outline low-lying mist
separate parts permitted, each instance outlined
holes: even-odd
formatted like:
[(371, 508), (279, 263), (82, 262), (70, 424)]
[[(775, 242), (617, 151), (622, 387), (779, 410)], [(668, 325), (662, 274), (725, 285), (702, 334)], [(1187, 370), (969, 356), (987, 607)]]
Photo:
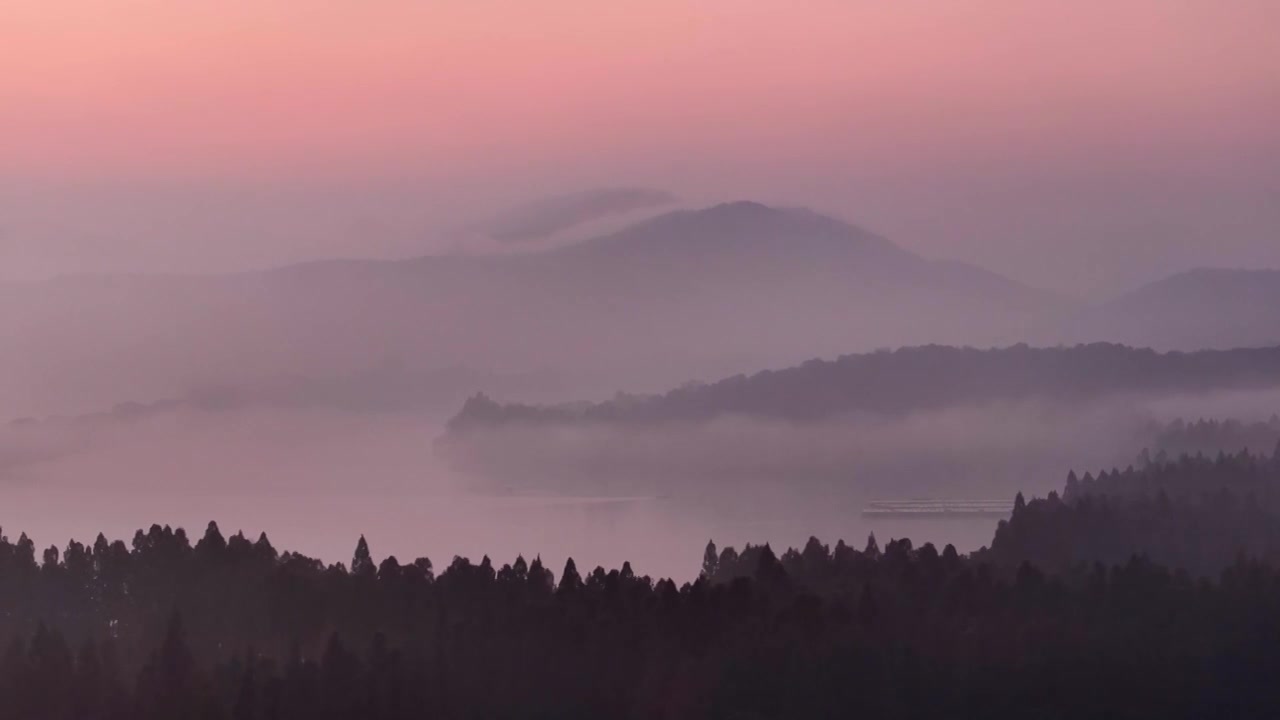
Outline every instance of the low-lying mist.
[(902, 418), (854, 417), (803, 422), (726, 415), (706, 422), (683, 421), (641, 426), (592, 425), (545, 427), (514, 425), (471, 432), (439, 442), (440, 453), (458, 467), (481, 473), (500, 482), (547, 481), (571, 487), (574, 481), (648, 486), (672, 493), (701, 480), (719, 485), (771, 481), (794, 487), (813, 484), (859, 492), (959, 496), (1006, 491), (1029, 482), (1051, 484), (1058, 478), (1035, 478), (1030, 471), (1136, 456), (1135, 442), (1143, 420), (1127, 412), (1119, 416), (1104, 406), (1062, 413), (1037, 402), (925, 411)]
[(456, 467), (483, 475), (498, 483), (545, 482), (572, 487), (575, 481), (656, 487), (670, 492), (700, 481), (736, 483), (766, 481), (792, 486), (817, 484), (855, 493), (965, 497), (993, 493), (999, 496), (1021, 491), (1041, 492), (1056, 486), (1069, 469), (1085, 470), (1133, 462), (1142, 448), (1153, 442), (1154, 425), (1177, 418), (1226, 417), (1247, 420), (1266, 418), (1280, 405), (1280, 390), (1113, 398), (1064, 406), (1041, 400), (971, 405), (912, 413), (903, 417), (857, 415), (807, 422), (724, 415), (708, 421), (673, 421), (655, 424), (502, 425), (453, 434), (438, 443), (439, 452)]
[(412, 414), (306, 409), (201, 410), (185, 407), (95, 422), (24, 422), (0, 426), (0, 525), (10, 537), (26, 531), (42, 547), (71, 538), (90, 541), (99, 532), (125, 540), (156, 521), (199, 531), (212, 518), (227, 532), (269, 530), (273, 542), (331, 561), (348, 561), (358, 535), (365, 534), (378, 556), (393, 554), (404, 561), (425, 554), (440, 563), (456, 555), (502, 558), (539, 555), (555, 568), (570, 556), (586, 567), (631, 561), (638, 571), (687, 579), (697, 573), (701, 545), (771, 542), (778, 546), (801, 546), (810, 534), (860, 544), (872, 531), (882, 540), (905, 536), (971, 550), (989, 543), (996, 523), (990, 518), (935, 521), (867, 518), (861, 512), (868, 500), (909, 498), (1010, 499), (1017, 490), (1035, 496), (1060, 487), (1069, 469), (1079, 472), (1132, 463), (1153, 437), (1153, 423), (1178, 417), (1264, 418), (1280, 405), (1280, 392), (1190, 395), (1093, 403), (1068, 409), (1040, 402), (961, 407), (891, 419), (863, 416), (804, 423), (725, 417), (708, 422), (645, 427), (505, 428), (444, 440), (440, 421)]
[(433, 456), (431, 442), (443, 429), (435, 421), (405, 414), (352, 413), (329, 410), (239, 410), (220, 412), (180, 408), (131, 419), (89, 423), (24, 423), (0, 426), (0, 528), (11, 538), (27, 532), (41, 548), (75, 539), (91, 542), (98, 532), (128, 541), (136, 530), (158, 522), (182, 527), (197, 537), (209, 520), (216, 520), (227, 533), (268, 531), (273, 542), (331, 562), (349, 562), (358, 537), (365, 535), (379, 557), (393, 554), (406, 561), (425, 555), (444, 565), (455, 555), (512, 560), (516, 555), (539, 556), (557, 568), (571, 555), (581, 564), (615, 566), (627, 559), (648, 573), (687, 578), (697, 573), (699, 551), (710, 533), (744, 542), (751, 531), (732, 532), (732, 521), (719, 524), (702, 509), (652, 497), (478, 492), (467, 478), (444, 468)]

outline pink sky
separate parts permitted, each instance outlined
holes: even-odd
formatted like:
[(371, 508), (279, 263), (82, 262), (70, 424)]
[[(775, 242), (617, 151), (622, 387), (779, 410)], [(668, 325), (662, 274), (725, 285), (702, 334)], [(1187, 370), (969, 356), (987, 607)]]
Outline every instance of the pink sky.
[[(224, 269), (335, 254), (396, 254), (430, 250), (428, 218), (487, 209), (534, 195), (604, 184), (650, 183), (694, 199), (749, 196), (818, 206), (874, 227), (927, 254), (968, 257), (1033, 281), (1053, 280), (1040, 245), (1086, 244), (1077, 254), (1062, 249), (1075, 277), (1087, 279), (1090, 254), (1137, 235), (1123, 259), (1167, 251), (1170, 265), (1208, 260), (1193, 250), (1240, 218), (1237, 262), (1267, 262), (1280, 218), (1265, 206), (1280, 175), (1280, 53), (1274, 41), (1280, 4), (1266, 0), (1119, 0), (1105, 4), (1008, 0), (973, 2), (570, 0), (315, 0), (62, 0), (4, 3), (0, 10), (0, 245), (8, 265), (38, 273), (91, 269)], [(356, 185), (363, 189), (349, 221), (403, 226), (396, 237), (326, 238), (279, 208), (260, 217), (247, 209), (235, 241), (223, 239), (174, 193), (331, 193)], [(1163, 244), (1168, 228), (1187, 224), (1160, 214), (1195, 196), (1209, 203), (1194, 232)], [(377, 189), (409, 185), (419, 192), (421, 219), (378, 198)], [(135, 197), (121, 221), (119, 192), (157, 188), (153, 206)], [(63, 216), (98, 215), (89, 229)], [(1125, 214), (1125, 192), (1142, 212)]]

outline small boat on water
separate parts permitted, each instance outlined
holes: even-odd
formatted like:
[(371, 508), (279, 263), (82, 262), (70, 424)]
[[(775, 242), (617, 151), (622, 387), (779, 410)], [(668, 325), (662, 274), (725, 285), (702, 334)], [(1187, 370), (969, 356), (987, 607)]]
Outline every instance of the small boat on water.
[(862, 510), (863, 515), (869, 517), (921, 518), (997, 517), (1008, 517), (1013, 511), (1013, 500), (955, 500), (933, 499), (914, 499), (912, 500), (877, 500), (869, 502)]

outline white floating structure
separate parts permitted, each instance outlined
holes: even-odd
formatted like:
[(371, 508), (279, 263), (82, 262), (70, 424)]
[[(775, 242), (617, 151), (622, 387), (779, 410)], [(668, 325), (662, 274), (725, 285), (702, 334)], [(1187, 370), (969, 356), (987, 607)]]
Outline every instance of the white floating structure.
[(1007, 517), (1013, 512), (1013, 500), (955, 500), (921, 499), (919, 500), (881, 500), (871, 501), (862, 511), (862, 515), (870, 517), (925, 518), (994, 517)]

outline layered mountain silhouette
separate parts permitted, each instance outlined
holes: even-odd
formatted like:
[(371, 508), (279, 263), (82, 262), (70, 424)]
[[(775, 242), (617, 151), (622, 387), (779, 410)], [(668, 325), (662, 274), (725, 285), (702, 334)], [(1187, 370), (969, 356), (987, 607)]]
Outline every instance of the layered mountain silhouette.
[(1204, 348), (1259, 347), (1280, 343), (1280, 270), (1196, 269), (1163, 279), (1106, 303), (1082, 310), (1066, 323), (1059, 337), (1068, 341), (1113, 340), (1165, 349), (1194, 350)]
[(986, 344), (1018, 340), (1026, 329), (1063, 308), (1061, 299), (967, 264), (926, 260), (862, 229), (813, 212), (742, 202), (662, 215), (596, 240), (535, 254), (475, 257), (443, 256), (396, 261), (322, 261), (252, 273), (206, 276), (78, 276), (8, 290), (11, 296), (0, 311), (0, 334), (7, 339), (0, 399), (15, 415), (75, 411), (135, 397), (174, 397), (202, 385), (245, 385), (284, 373), (319, 378), (378, 372), (408, 373), (461, 366), (496, 372), (547, 370), (573, 375), (582, 388), (653, 387), (799, 361), (807, 357), (927, 342)]

